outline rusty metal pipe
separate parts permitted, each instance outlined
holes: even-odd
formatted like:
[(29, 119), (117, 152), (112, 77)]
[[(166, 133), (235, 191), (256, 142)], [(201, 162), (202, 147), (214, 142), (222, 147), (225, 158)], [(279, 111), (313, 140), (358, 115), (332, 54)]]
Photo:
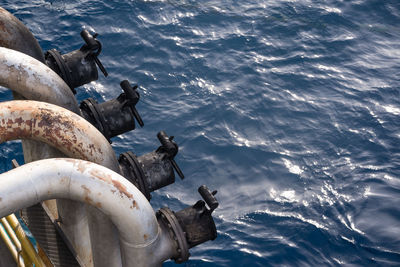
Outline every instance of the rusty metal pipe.
[(47, 103), (28, 100), (14, 100), (16, 101), (0, 102), (0, 142), (18, 139), (29, 139), (43, 142), (55, 147), (64, 154), (75, 158), (82, 159), (98, 163), (115, 171), (119, 169), (113, 149), (102, 134), (92, 125), (81, 117), (61, 107)]
[(120, 242), (124, 267), (139, 266), (161, 266), (162, 262), (169, 258), (176, 256), (176, 248), (173, 240), (165, 229), (159, 225), (154, 212), (144, 195), (132, 184), (120, 175), (102, 166), (86, 161), (74, 159), (47, 159), (29, 163), (0, 175), (0, 217), (14, 212), (20, 209), (48, 199), (60, 198), (74, 200), (92, 205), (108, 216), (117, 228), (120, 236)]
[[(81, 117), (63, 108), (50, 104), (41, 102), (25, 100), (19, 100), (0, 103), (0, 142), (18, 139), (28, 139), (43, 142), (57, 148), (64, 154), (71, 157), (88, 160), (105, 166), (115, 171), (119, 170), (114, 151), (103, 135), (93, 126)], [(80, 216), (75, 222), (77, 226), (72, 229), (67, 229), (70, 234), (71, 241), (78, 252), (82, 252), (80, 260), (87, 263), (92, 261), (89, 257), (82, 257), (82, 255), (88, 255), (88, 246), (84, 247), (85, 252), (79, 249), (77, 245), (83, 246), (82, 242), (88, 242), (89, 237), (82, 234), (87, 224), (85, 220), (85, 207), (80, 204), (74, 206), (74, 213)], [(114, 244), (112, 251), (113, 258), (106, 262), (121, 262), (118, 240), (118, 235), (110, 230), (109, 235), (113, 236)], [(96, 211), (89, 210), (90, 214), (96, 215)], [(70, 214), (63, 217), (68, 219)], [(99, 216), (104, 219), (103, 215)], [(108, 223), (105, 227), (109, 227)]]

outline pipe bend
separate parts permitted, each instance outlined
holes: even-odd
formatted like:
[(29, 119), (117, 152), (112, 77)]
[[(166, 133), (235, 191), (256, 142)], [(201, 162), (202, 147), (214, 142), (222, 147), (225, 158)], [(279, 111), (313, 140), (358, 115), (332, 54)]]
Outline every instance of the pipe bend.
[(0, 103), (0, 142), (19, 139), (27, 139), (44, 142), (58, 149), (67, 156), (90, 161), (100, 164), (118, 172), (119, 168), (114, 151), (103, 135), (92, 125), (84, 119), (68, 110), (58, 106), (42, 102), (26, 100), (15, 100)]
[(28, 55), (8, 48), (0, 47), (0, 86), (8, 88), (28, 99), (46, 102), (58, 105), (68, 109), (79, 115), (80, 113), (78, 104), (72, 92), (66, 83), (52, 70), (48, 66)]
[(115, 172), (105, 167), (87, 161), (65, 158), (63, 159), (48, 159), (37, 161), (23, 165), (0, 175), (0, 218), (18, 210), (45, 200), (63, 198), (83, 202), (96, 207), (109, 217), (117, 228), (123, 241), (120, 245), (127, 243), (133, 249), (147, 247), (158, 240), (159, 226), (153, 209), (145, 197), (136, 187), (123, 177)]
[(0, 36), (0, 46), (5, 47), (16, 50), (31, 56), (42, 62), (45, 62), (44, 55), (42, 50), (37, 40), (25, 25), (13, 15), (6, 10), (0, 6), (0, 23), (1, 27)]

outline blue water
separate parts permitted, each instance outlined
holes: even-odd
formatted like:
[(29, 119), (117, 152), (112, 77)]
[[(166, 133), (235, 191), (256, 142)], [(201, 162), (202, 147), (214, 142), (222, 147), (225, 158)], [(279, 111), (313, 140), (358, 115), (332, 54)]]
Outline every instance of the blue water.
[[(102, 61), (110, 75), (78, 89), (78, 100), (94, 96), (98, 101), (111, 99), (120, 93), (119, 82), (124, 79), (140, 84), (141, 99), (137, 107), (146, 126), (112, 140), (117, 154), (130, 150), (139, 155), (152, 151), (159, 145), (155, 135), (160, 129), (175, 137), (181, 149), (176, 159), (187, 178), (153, 194), (152, 205), (156, 208), (168, 205), (175, 211), (198, 201), (197, 187), (203, 184), (220, 191), (217, 196), (221, 206), (214, 212), (219, 238), (193, 249), (191, 259), (183, 266), (349, 266), (400, 266), (400, 9), (400, 1), (359, 0), (355, 1), (259, 1), (224, 1), (160, 0), (136, 1), (62, 0), (4, 1), (0, 4), (28, 25), (44, 50), (55, 48), (68, 53), (83, 44), (78, 32), (84, 27), (99, 33), (103, 46)], [(2, 146), (1, 159), (23, 158), (17, 141)], [(1, 90), (0, 101), (12, 99), (9, 90)], [(11, 167), (3, 162), (2, 172)]]

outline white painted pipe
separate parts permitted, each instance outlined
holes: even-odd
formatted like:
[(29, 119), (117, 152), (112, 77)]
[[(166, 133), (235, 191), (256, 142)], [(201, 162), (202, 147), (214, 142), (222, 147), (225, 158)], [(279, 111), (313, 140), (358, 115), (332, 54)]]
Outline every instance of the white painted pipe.
[(176, 256), (174, 241), (169, 235), (158, 223), (152, 207), (142, 193), (132, 184), (120, 175), (102, 166), (86, 161), (74, 159), (47, 159), (29, 163), (0, 175), (0, 218), (23, 208), (27, 207), (48, 199), (60, 198), (73, 200), (86, 203), (94, 206), (109, 217), (118, 230), (120, 236), (124, 267), (139, 266), (160, 266), (164, 260)]
[(76, 100), (72, 92), (68, 86), (56, 73), (43, 63), (25, 54), (8, 48), (0, 47), (0, 86), (9, 88), (18, 93), (27, 99), (41, 101), (54, 104), (68, 109), (80, 115), (80, 111)]

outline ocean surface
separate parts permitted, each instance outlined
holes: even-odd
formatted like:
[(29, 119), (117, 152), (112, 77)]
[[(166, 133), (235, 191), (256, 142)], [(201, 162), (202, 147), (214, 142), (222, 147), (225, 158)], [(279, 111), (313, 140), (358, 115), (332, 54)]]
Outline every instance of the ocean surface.
[[(1, 5), (25, 23), (37, 38), (44, 51), (55, 48), (65, 53), (79, 48), (83, 42), (79, 34), (83, 28), (97, 32), (104, 47), (100, 58), (110, 75), (106, 78), (99, 73), (99, 80), (77, 89), (79, 101), (91, 96), (100, 102), (111, 99), (121, 94), (120, 81), (126, 79), (138, 84), (141, 98), (137, 108), (146, 126), (112, 139), (116, 154), (128, 151), (141, 155), (158, 148), (157, 132), (164, 129), (168, 135), (174, 135), (180, 149), (176, 160), (187, 177), (153, 194), (152, 204), (155, 209), (165, 206), (177, 211), (201, 199), (196, 189), (203, 184), (218, 191), (219, 208), (214, 213), (219, 238), (192, 249), (190, 259), (184, 266), (400, 266), (400, 1), (359, 0), (349, 1), (266, 0), (236, 1), (149, 0), (145, 1), (54, 0), (2, 1)], [(1, 173), (11, 168), (9, 160), (16, 158), (23, 161), (19, 142), (14, 141), (0, 147)], [(12, 99), (9, 89), (0, 89), (0, 101)], [(166, 262), (164, 266), (175, 266), (174, 262)]]

